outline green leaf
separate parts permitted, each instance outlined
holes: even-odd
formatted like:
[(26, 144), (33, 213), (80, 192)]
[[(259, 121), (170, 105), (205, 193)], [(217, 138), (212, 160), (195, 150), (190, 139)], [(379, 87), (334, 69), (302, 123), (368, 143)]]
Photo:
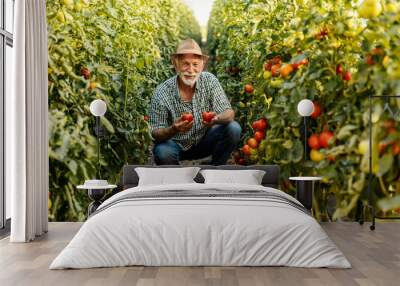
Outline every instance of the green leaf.
[(300, 162), (303, 158), (304, 154), (304, 147), (301, 141), (299, 140), (295, 140), (293, 146), (293, 147), (290, 152), (291, 154), (291, 161), (295, 163), (296, 163)]
[(359, 127), (355, 125), (349, 124), (344, 126), (338, 131), (338, 132), (336, 136), (339, 140), (345, 139), (345, 138), (350, 136), (351, 134), (352, 136), (352, 131), (358, 129)]
[(99, 118), (101, 118), (101, 122), (109, 133), (115, 133), (114, 127), (112, 125), (108, 120), (106, 117), (102, 116)]
[(77, 170), (78, 166), (76, 162), (74, 160), (70, 160), (68, 163), (68, 166), (69, 170), (74, 174), (72, 175), (76, 175), (77, 174)]
[(382, 176), (388, 172), (391, 168), (393, 164), (393, 155), (391, 154), (386, 154), (381, 158), (379, 160), (379, 171), (377, 175), (380, 176)]
[(293, 141), (291, 140), (287, 140), (282, 144), (282, 148), (283, 147), (287, 149), (292, 149), (294, 144), (293, 145)]

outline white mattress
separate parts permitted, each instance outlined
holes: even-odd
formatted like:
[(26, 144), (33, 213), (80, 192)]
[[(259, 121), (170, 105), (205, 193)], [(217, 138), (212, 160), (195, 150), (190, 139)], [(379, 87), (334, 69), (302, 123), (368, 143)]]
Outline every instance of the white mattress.
[(126, 190), (115, 195), (103, 203), (99, 208), (99, 212), (87, 220), (72, 240), (50, 265), (50, 269), (106, 267), (136, 265), (155, 266), (280, 266), (350, 268), (350, 263), (332, 241), (314, 218), (289, 204), (256, 198), (214, 197), (191, 197), (155, 198), (117, 201), (122, 197), (138, 192), (153, 191), (178, 190), (204, 191), (211, 188), (221, 191), (228, 190), (261, 190), (271, 194), (278, 195), (299, 204), (294, 198), (278, 190), (261, 186), (230, 184), (195, 184), (189, 184), (137, 187)]

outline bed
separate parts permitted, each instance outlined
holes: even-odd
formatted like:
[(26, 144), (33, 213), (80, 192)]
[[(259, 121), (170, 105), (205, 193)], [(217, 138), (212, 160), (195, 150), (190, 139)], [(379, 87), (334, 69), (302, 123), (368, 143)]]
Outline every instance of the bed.
[[(122, 183), (124, 191), (118, 193), (106, 200), (84, 224), (72, 240), (52, 262), (50, 269), (109, 267), (137, 265), (152, 266), (273, 266), (351, 268), (350, 263), (317, 222), (297, 200), (278, 189), (279, 183), (279, 166), (272, 165), (248, 166), (198, 166), (203, 170), (214, 169), (231, 170), (254, 169), (266, 171), (260, 185), (225, 183), (204, 183), (204, 179), (200, 173), (195, 178), (195, 183), (179, 184), (163, 184), (148, 186), (138, 186), (139, 177), (134, 169), (140, 165), (126, 165), (123, 170)], [(169, 168), (172, 166), (159, 166), (159, 168)]]

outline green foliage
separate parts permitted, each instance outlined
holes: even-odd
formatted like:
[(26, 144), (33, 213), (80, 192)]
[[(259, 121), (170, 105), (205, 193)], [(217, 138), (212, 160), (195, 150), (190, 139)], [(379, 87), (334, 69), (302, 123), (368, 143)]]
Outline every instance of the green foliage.
[[(391, 95), (400, 94), (400, 10), (388, 9), (386, 4), (380, 16), (369, 19), (361, 19), (357, 13), (357, 5), (353, 1), (261, 0), (217, 0), (214, 5), (210, 21), (208, 38), (209, 52), (215, 61), (211, 71), (216, 73), (230, 97), (244, 131), (244, 140), (254, 135), (250, 124), (255, 120), (265, 116), (269, 122), (266, 137), (258, 149), (245, 159), (250, 163), (278, 163), (282, 168), (283, 189), (293, 192), (294, 186), (287, 181), (288, 176), (302, 174), (323, 176), (323, 186), (336, 196), (337, 208), (334, 218), (352, 216), (358, 198), (366, 199), (368, 163), (368, 152), (362, 154), (358, 151), (360, 142), (368, 138), (368, 95)], [(400, 142), (400, 133), (398, 127), (384, 128), (388, 121), (388, 113), (383, 110), (384, 100), (374, 101), (373, 125), (373, 172), (374, 200), (380, 197), (388, 197), (390, 190), (400, 192), (399, 180), (400, 160), (394, 146)], [(320, 151), (325, 159), (321, 161), (302, 161), (304, 149), (301, 133), (302, 121), (297, 112), (297, 103), (306, 97), (322, 105), (323, 112), (317, 119), (310, 119), (310, 133), (319, 134), (326, 129), (334, 133), (334, 143)], [(279, 55), (283, 65), (297, 63), (306, 58), (307, 62), (285, 77), (279, 74), (275, 77), (264, 73), (266, 63)], [(352, 75), (351, 81), (344, 80), (343, 74), (336, 74), (336, 68), (339, 64)], [(253, 84), (254, 92), (250, 94), (244, 92), (244, 84)], [(400, 108), (400, 101), (392, 99), (389, 103)], [(384, 148), (378, 149), (381, 144), (386, 144)], [(374, 61), (367, 64), (368, 57)], [(385, 2), (393, 4), (394, 0)]]
[(180, 0), (152, 0), (64, 1), (52, 0), (47, 2), (49, 66), (49, 110), (50, 194), (51, 198), (50, 220), (84, 220), (87, 203), (86, 194), (76, 190), (76, 186), (83, 183), (85, 179), (96, 178), (97, 156), (97, 145), (93, 129), (95, 121), (88, 108), (91, 101), (97, 98), (103, 99), (107, 104), (107, 112), (102, 122), (107, 131), (107, 136), (101, 143), (101, 175), (112, 183), (117, 183), (122, 166), (126, 163), (142, 164), (147, 162), (149, 145), (151, 141), (147, 121), (143, 118), (146, 114), (149, 101), (156, 86), (171, 76), (170, 55), (174, 51), (179, 40), (190, 37), (200, 40), (200, 29), (192, 14)]

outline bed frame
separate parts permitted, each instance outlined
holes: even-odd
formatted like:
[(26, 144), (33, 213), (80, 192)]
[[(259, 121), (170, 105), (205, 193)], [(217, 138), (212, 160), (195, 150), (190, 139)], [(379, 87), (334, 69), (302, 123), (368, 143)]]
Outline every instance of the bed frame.
[[(232, 170), (246, 170), (251, 169), (258, 170), (262, 170), (267, 171), (262, 180), (262, 185), (268, 187), (279, 189), (280, 166), (276, 165), (252, 165), (248, 166), (234, 165), (222, 165), (218, 166), (208, 165), (195, 165), (189, 167), (199, 167), (202, 169), (209, 169)], [(123, 172), (121, 180), (122, 189), (125, 189), (137, 186), (139, 179), (137, 174), (134, 169), (137, 167), (165, 168), (172, 168), (187, 167), (189, 166), (173, 165), (162, 165), (158, 166), (144, 165), (125, 165), (122, 172)], [(199, 183), (204, 183), (204, 179), (200, 173), (195, 177), (195, 181)]]

